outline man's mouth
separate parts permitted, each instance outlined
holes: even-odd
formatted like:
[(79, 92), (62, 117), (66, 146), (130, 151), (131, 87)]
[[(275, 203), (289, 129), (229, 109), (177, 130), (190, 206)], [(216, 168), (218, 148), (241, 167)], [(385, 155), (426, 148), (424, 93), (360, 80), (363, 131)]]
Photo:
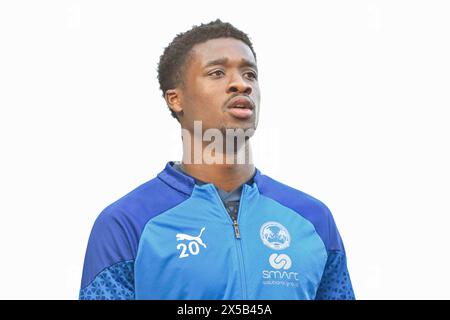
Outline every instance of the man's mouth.
[(248, 98), (243, 96), (238, 96), (234, 98), (227, 104), (227, 109), (231, 115), (237, 118), (242, 119), (246, 119), (250, 118), (253, 114), (254, 105), (252, 101)]

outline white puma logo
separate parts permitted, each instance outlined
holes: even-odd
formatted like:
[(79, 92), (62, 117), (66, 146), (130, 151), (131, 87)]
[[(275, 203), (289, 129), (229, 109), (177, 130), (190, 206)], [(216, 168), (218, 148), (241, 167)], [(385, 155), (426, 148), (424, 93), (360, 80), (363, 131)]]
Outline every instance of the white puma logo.
[(190, 241), (195, 241), (199, 244), (206, 248), (206, 244), (204, 243), (203, 242), (201, 238), (200, 238), (203, 232), (206, 228), (204, 226), (201, 230), (200, 234), (197, 236), (193, 236), (181, 233), (176, 234), (176, 237), (177, 241), (187, 240)]

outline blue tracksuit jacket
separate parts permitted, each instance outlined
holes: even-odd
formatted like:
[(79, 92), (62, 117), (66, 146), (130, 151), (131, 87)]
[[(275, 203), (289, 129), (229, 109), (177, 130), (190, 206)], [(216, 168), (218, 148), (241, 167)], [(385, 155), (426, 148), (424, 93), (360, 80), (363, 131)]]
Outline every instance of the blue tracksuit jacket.
[(304, 193), (276, 181), (256, 170), (252, 184), (243, 186), (237, 220), (233, 220), (226, 210), (213, 184), (196, 185), (194, 179), (172, 168), (173, 162), (169, 162), (158, 175), (107, 207), (98, 217), (94, 224), (89, 240), (84, 263), (80, 295), (80, 299), (355, 299), (347, 268), (345, 251), (341, 238), (329, 209), (320, 201)]

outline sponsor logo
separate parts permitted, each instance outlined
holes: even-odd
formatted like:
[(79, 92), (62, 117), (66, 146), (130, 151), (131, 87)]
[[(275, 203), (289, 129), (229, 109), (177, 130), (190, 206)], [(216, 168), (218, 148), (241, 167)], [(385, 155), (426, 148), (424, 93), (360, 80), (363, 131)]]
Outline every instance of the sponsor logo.
[(207, 228), (203, 227), (200, 232), (198, 236), (192, 236), (187, 234), (181, 233), (176, 234), (176, 240), (179, 241), (188, 241), (188, 242), (187, 246), (184, 242), (177, 244), (177, 249), (182, 251), (181, 252), (179, 258), (185, 258), (189, 256), (190, 255), (198, 255), (200, 251), (200, 246), (207, 248), (206, 244), (205, 244), (201, 238), (202, 234), (205, 230)]
[(285, 254), (279, 254), (273, 253), (275, 254), (270, 255), (269, 260), (270, 265), (275, 269), (281, 269), (288, 270), (292, 266), (292, 262), (289, 256)]
[(287, 254), (277, 254), (275, 253), (270, 255), (269, 260), (270, 265), (276, 270), (262, 270), (263, 285), (272, 285), (290, 287), (299, 287), (299, 276), (298, 272), (289, 272), (284, 270), (289, 270), (292, 266), (292, 262), (290, 258)]
[(260, 236), (263, 244), (272, 249), (277, 250), (282, 250), (287, 248), (290, 244), (290, 235), (287, 229), (283, 225), (279, 223), (274, 221), (270, 221), (262, 225), (260, 229)]

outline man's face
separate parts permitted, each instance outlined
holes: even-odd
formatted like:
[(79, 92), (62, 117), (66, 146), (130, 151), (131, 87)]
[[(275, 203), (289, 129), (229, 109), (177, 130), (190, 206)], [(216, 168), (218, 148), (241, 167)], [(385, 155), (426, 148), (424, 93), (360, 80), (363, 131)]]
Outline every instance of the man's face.
[(181, 127), (193, 131), (194, 121), (202, 121), (202, 129), (216, 128), (222, 130), (229, 129), (256, 129), (259, 114), (260, 92), (255, 59), (251, 50), (244, 42), (233, 38), (218, 38), (193, 46), (191, 53), (191, 57), (186, 65), (184, 74), (185, 86), (180, 91), (180, 104), (183, 112), (180, 118)]

